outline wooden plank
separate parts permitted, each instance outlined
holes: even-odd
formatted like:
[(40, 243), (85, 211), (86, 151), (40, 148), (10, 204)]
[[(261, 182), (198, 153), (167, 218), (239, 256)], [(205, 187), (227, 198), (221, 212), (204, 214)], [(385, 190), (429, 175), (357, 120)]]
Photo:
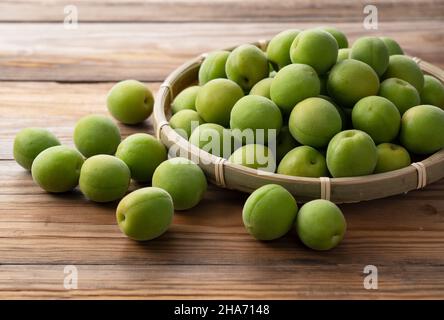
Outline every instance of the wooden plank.
[[(111, 1), (89, 0), (57, 0), (53, 1), (35, 0), (8, 0), (0, 2), (0, 21), (46, 21), (61, 22), (65, 18), (64, 7), (72, 4), (76, 5), (80, 21), (117, 22), (192, 21), (290, 21), (363, 21), (363, 7), (369, 3), (363, 0), (320, 0), (316, 1), (302, 0), (293, 1), (289, 0), (214, 0), (210, 1), (194, 0), (169, 0), (165, 1), (155, 0), (115, 0)], [(381, 21), (392, 21), (422, 19), (442, 19), (444, 15), (444, 5), (442, 1), (432, 0), (415, 1), (411, 0), (398, 0), (394, 1), (376, 0), (370, 4), (377, 5)]]
[(183, 265), (179, 266), (102, 266), (77, 265), (78, 275), (78, 289), (68, 291), (64, 287), (64, 265), (0, 265), (0, 298), (16, 299), (55, 298), (115, 298), (128, 299), (132, 298), (165, 299), (307, 299), (339, 299), (343, 298), (364, 299), (386, 298), (391, 299), (419, 299), (442, 298), (444, 290), (444, 275), (441, 271), (441, 266), (425, 266), (405, 265), (381, 266), (378, 270), (378, 290), (366, 290), (363, 286), (363, 266), (354, 264), (338, 265), (317, 265), (313, 263), (294, 266), (283, 266), (278, 264), (265, 266), (214, 266)]
[(342, 206), (348, 221), (348, 232), (345, 241), (337, 249), (327, 253), (314, 252), (303, 247), (293, 232), (280, 240), (268, 243), (255, 241), (243, 228), (241, 217), (242, 206), (246, 198), (245, 194), (211, 187), (200, 205), (187, 212), (176, 212), (173, 227), (163, 236), (144, 245), (125, 238), (116, 225), (114, 214), (116, 203), (102, 205), (87, 201), (78, 191), (62, 195), (47, 194), (38, 188), (27, 173), (12, 161), (2, 161), (0, 171), (3, 181), (0, 191), (0, 251), (1, 263), (8, 264), (50, 263), (65, 264), (73, 263), (150, 265), (165, 264), (191, 264), (268, 265), (272, 264), (289, 265), (312, 262), (318, 264), (365, 264), (388, 265), (411, 264), (442, 265), (444, 255), (444, 240), (441, 235), (444, 230), (442, 216), (444, 201), (441, 197), (444, 187), (444, 182), (437, 183), (424, 190), (393, 198)]
[[(200, 24), (186, 23), (164, 23), (160, 24), (144, 23), (108, 24), (82, 23), (78, 30), (65, 30), (60, 24), (35, 24), (31, 23), (17, 24), (0, 24), (0, 80), (49, 81), (112, 81), (133, 78), (143, 81), (163, 81), (170, 72), (187, 60), (204, 52), (262, 39), (268, 39), (280, 31), (289, 28), (305, 28), (318, 26), (319, 23), (298, 23), (204, 23)], [(395, 38), (409, 53), (444, 68), (444, 58), (440, 49), (444, 46), (444, 20), (418, 21), (381, 23), (379, 31), (364, 30), (361, 23), (339, 23), (335, 25), (345, 31), (352, 41), (362, 35), (386, 35)]]
[[(106, 95), (114, 83), (68, 84), (45, 82), (36, 83), (32, 82), (1, 82), (0, 87), (0, 109), (2, 113), (0, 120), (0, 159), (12, 159), (13, 140), (18, 131), (24, 127), (35, 126), (44, 127), (55, 133), (62, 143), (73, 146), (72, 137), (74, 127), (78, 119), (85, 115), (93, 113), (106, 115), (110, 116), (106, 106)], [(150, 119), (139, 125), (129, 126), (118, 123), (123, 137), (136, 132), (153, 132)], [(159, 85), (158, 83), (148, 83), (147, 86), (155, 93)]]

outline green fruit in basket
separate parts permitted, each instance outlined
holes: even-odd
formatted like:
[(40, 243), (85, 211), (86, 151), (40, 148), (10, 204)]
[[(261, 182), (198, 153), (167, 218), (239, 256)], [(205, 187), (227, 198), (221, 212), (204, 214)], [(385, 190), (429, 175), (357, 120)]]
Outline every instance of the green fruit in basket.
[(432, 105), (419, 105), (407, 110), (402, 117), (400, 136), (401, 143), (410, 152), (418, 154), (430, 154), (440, 150), (444, 147), (444, 110)]
[(261, 144), (248, 144), (234, 151), (234, 153), (229, 157), (228, 161), (232, 163), (248, 167), (254, 169), (270, 173), (275, 172), (276, 168), (276, 163), (272, 151), (268, 147)]
[(350, 116), (350, 120), (346, 113), (345, 108), (343, 108), (339, 107), (336, 103), (331, 97), (324, 95), (323, 96), (322, 94), (317, 97), (328, 101), (329, 102), (333, 105), (334, 105), (336, 109), (340, 115), (342, 124), (342, 129), (344, 130), (351, 121), (351, 114)]
[(375, 71), (365, 63), (352, 59), (347, 59), (340, 62), (333, 67), (329, 75), (327, 83), (327, 88), (330, 96), (343, 107), (352, 108), (356, 102), (365, 97), (375, 95), (378, 93), (379, 87), (379, 78)]
[(368, 175), (373, 173), (377, 162), (377, 150), (375, 144), (370, 136), (365, 132), (358, 130), (346, 130), (335, 135), (328, 145), (326, 159), (328, 169), (333, 177), (347, 177)]
[(266, 78), (264, 79), (263, 79), (254, 85), (249, 94), (252, 95), (257, 95), (265, 97), (269, 99), (270, 99), (270, 89), (273, 78)]
[(120, 230), (131, 239), (139, 241), (144, 241), (151, 240), (158, 237), (167, 231), (172, 222), (174, 211), (173, 202), (171, 196), (163, 189), (152, 187), (145, 187), (137, 190), (129, 194), (122, 199), (118, 205), (116, 212), (116, 217)]
[(286, 175), (308, 177), (321, 177), (328, 176), (328, 172), (325, 158), (320, 152), (313, 148), (309, 146), (299, 146), (287, 153), (283, 158), (278, 166), (277, 173)]
[(80, 170), (84, 161), (83, 157), (77, 150), (64, 146), (53, 146), (43, 151), (37, 156), (32, 164), (32, 176), (34, 181), (43, 189), (49, 192), (59, 193), (69, 191), (73, 189), (78, 185)]
[(268, 59), (271, 63), (276, 71), (292, 63), (290, 57), (289, 51), (292, 43), (295, 38), (301, 31), (297, 29), (290, 29), (281, 32), (273, 37), (270, 41), (267, 47), (267, 55)]
[(338, 54), (337, 62), (339, 62), (350, 58), (350, 54), (351, 50), (350, 48), (342, 48), (344, 49), (339, 49)]
[(297, 233), (301, 241), (308, 247), (315, 250), (329, 250), (337, 246), (342, 240), (346, 231), (346, 221), (341, 211), (338, 206), (331, 202), (326, 200), (318, 199), (309, 202), (302, 206), (297, 215), (295, 226)]
[(297, 204), (293, 196), (286, 189), (279, 185), (273, 184), (269, 184), (261, 187), (253, 192), (248, 198), (243, 208), (242, 215), (244, 225), (247, 231), (255, 238), (259, 240), (273, 240), (284, 236), (293, 226), (298, 210)]
[(308, 65), (298, 64), (291, 64), (281, 69), (273, 79), (270, 89), (270, 94), (271, 98), (281, 110), (285, 114), (289, 114), (297, 103), (307, 98), (317, 96), (320, 94), (320, 81), (314, 69)]
[(117, 125), (107, 117), (99, 115), (90, 115), (82, 118), (78, 121), (75, 127), (73, 137), (74, 142), (78, 150), (86, 157), (90, 157), (99, 154), (114, 154), (121, 140), (120, 131)]
[(436, 106), (444, 110), (444, 87), (443, 83), (434, 77), (429, 75), (424, 75), (424, 86), (422, 90), (420, 95), (422, 104), (428, 104)]
[(334, 37), (338, 44), (338, 47), (339, 49), (348, 48), (348, 40), (345, 34), (341, 31), (336, 28), (328, 26), (319, 28), (329, 33)]
[(96, 202), (108, 202), (117, 200), (123, 197), (127, 191), (129, 186), (131, 174), (130, 170), (123, 160), (110, 155), (96, 155), (86, 160), (83, 165), (80, 172), (79, 187), (83, 194), (89, 199)]
[(192, 86), (187, 88), (182, 91), (176, 96), (171, 104), (173, 114), (186, 109), (196, 110), (196, 106), (195, 104), (197, 95), (201, 87), (197, 86)]
[(108, 109), (112, 116), (119, 121), (126, 124), (134, 124), (141, 123), (150, 116), (153, 110), (154, 100), (152, 93), (145, 85), (138, 81), (134, 80), (125, 80), (114, 85), (108, 94), (107, 99), (107, 103)]
[(384, 142), (389, 142), (397, 137), (399, 130), (401, 121), (401, 117), (399, 112), (395, 105), (389, 100), (385, 98), (377, 96), (370, 96), (362, 99), (354, 106), (352, 113), (352, 122), (355, 129), (361, 130), (369, 134), (376, 144)]
[(402, 49), (398, 43), (393, 39), (388, 37), (381, 37), (379, 38), (383, 41), (387, 48), (390, 56), (393, 55), (403, 55), (404, 53)]
[(314, 147), (325, 147), (334, 135), (341, 131), (342, 125), (341, 117), (335, 106), (327, 100), (317, 97), (312, 97), (304, 100), (298, 103), (291, 113), (289, 120), (289, 128), (292, 135), (296, 140), (302, 144)]
[(414, 60), (408, 57), (403, 55), (394, 55), (390, 56), (388, 68), (382, 76), (383, 79), (394, 78), (402, 79), (408, 82), (417, 89), (418, 93), (422, 91), (424, 84), (424, 76), (421, 70)]
[(411, 159), (409, 154), (407, 150), (401, 146), (395, 144), (389, 143), (382, 143), (377, 146), (377, 150), (378, 158), (376, 167), (374, 173), (380, 173), (387, 172), (403, 168), (409, 166), (411, 163)]
[(283, 126), (281, 129), (279, 134), (277, 138), (276, 147), (276, 161), (278, 162), (290, 151), (300, 145), (293, 137), (290, 132), (288, 126)]
[(237, 129), (242, 132), (245, 130), (252, 130), (252, 135), (254, 136), (254, 140), (247, 141), (247, 143), (266, 143), (270, 138), (275, 140), (282, 126), (282, 116), (280, 110), (273, 101), (264, 97), (255, 95), (248, 95), (237, 101), (231, 112), (230, 123), (230, 127), (232, 130)]
[(237, 141), (232, 134), (231, 130), (225, 128), (217, 124), (209, 123), (205, 123), (196, 128), (191, 135), (189, 141), (194, 145), (207, 152), (220, 157), (228, 158), (235, 149), (236, 146), (241, 146), (241, 141)]
[(207, 189), (207, 182), (204, 174), (201, 168), (197, 164), (185, 158), (173, 158), (163, 162), (160, 166), (158, 166), (154, 173), (151, 186), (163, 189), (171, 195), (176, 210), (186, 210), (195, 206), (199, 203)]
[(306, 64), (312, 66), (318, 74), (324, 74), (336, 63), (338, 54), (338, 44), (334, 37), (328, 32), (318, 29), (311, 29), (300, 32), (294, 40), (290, 48), (290, 53), (291, 61), (294, 63)]
[(176, 130), (176, 132), (186, 139), (188, 139), (191, 135), (192, 131), (204, 122), (197, 112), (193, 110), (189, 110), (185, 109), (178, 112), (171, 117), (169, 123), (172, 128)]
[(395, 78), (390, 78), (383, 81), (380, 86), (379, 95), (391, 101), (398, 109), (401, 115), (410, 108), (420, 104), (420, 96), (417, 90), (409, 83), (403, 80)]
[(225, 78), (227, 77), (225, 69), (227, 60), (230, 53), (229, 51), (215, 51), (208, 54), (208, 55), (200, 66), (198, 75), (199, 81), (199, 85), (203, 85), (211, 80), (219, 78)]
[(199, 91), (196, 100), (196, 110), (201, 118), (206, 122), (219, 124), (225, 127), (229, 126), (229, 122), (231, 110), (237, 101), (244, 96), (242, 89), (233, 81), (226, 79), (214, 79), (205, 84)]
[(116, 157), (124, 161), (130, 170), (132, 179), (141, 182), (146, 182), (151, 180), (154, 171), (159, 164), (167, 159), (167, 152), (165, 147), (161, 142), (151, 135), (143, 133), (137, 133), (129, 136), (120, 143), (116, 152)]
[(261, 80), (269, 76), (269, 65), (265, 53), (255, 46), (250, 44), (245, 44), (238, 47), (231, 52), (226, 63), (226, 72), (228, 79), (229, 79), (237, 83), (245, 92), (249, 92), (254, 85)]
[(16, 136), (14, 140), (13, 149), (13, 154), (14, 158), (19, 165), (28, 170), (30, 170), (33, 162), (37, 155), (47, 148), (55, 146), (60, 145), (59, 141), (52, 133), (47, 130), (42, 128), (30, 127), (21, 130)]
[(367, 64), (372, 67), (380, 77), (387, 69), (389, 62), (389, 53), (386, 46), (382, 40), (376, 37), (362, 37), (355, 41), (352, 47), (350, 54), (350, 58), (361, 61)]

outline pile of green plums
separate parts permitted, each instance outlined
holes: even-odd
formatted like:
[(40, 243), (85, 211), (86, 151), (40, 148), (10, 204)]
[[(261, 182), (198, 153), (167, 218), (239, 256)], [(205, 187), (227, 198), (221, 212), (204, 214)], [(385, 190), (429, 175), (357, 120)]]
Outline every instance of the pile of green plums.
[(309, 177), (344, 177), (361, 176), (400, 169), (411, 164), (412, 159), (420, 159), (444, 148), (444, 86), (436, 77), (424, 74), (413, 59), (405, 55), (399, 44), (392, 38), (369, 36), (359, 38), (350, 45), (344, 33), (333, 27), (321, 27), (305, 30), (289, 29), (274, 36), (264, 51), (252, 44), (243, 44), (231, 51), (215, 51), (208, 54), (199, 69), (198, 83), (180, 92), (173, 101), (171, 126), (192, 143), (205, 151), (250, 168), (287, 175)]
[[(359, 176), (396, 170), (410, 165), (412, 158), (423, 157), (444, 148), (444, 86), (438, 79), (422, 73), (415, 61), (408, 57), (393, 39), (385, 37), (365, 37), (357, 39), (349, 49), (345, 34), (331, 26), (302, 30), (293, 29), (284, 31), (275, 36), (264, 50), (250, 44), (244, 44), (231, 51), (217, 51), (209, 53), (200, 66), (197, 83), (181, 91), (171, 103), (170, 126), (192, 144), (209, 153), (225, 158), (230, 162), (263, 172), (306, 177), (342, 177)], [(168, 158), (167, 150), (161, 142), (147, 133), (135, 133), (122, 140), (119, 128), (109, 117), (93, 114), (81, 118), (75, 126), (73, 136), (74, 148), (62, 145), (52, 133), (43, 128), (27, 128), (20, 131), (15, 138), (13, 154), (18, 164), (30, 171), (35, 182), (47, 192), (60, 193), (79, 188), (86, 198), (95, 202), (110, 202), (120, 200), (116, 212), (117, 223), (124, 234), (137, 241), (151, 240), (163, 234), (172, 224), (174, 210), (187, 210), (197, 206), (207, 190), (207, 182), (204, 172), (196, 163), (184, 158)], [(275, 240), (293, 229), (305, 245), (316, 250), (328, 250), (339, 244), (345, 235), (346, 223), (340, 208), (328, 200), (313, 200), (299, 208), (291, 193), (281, 186), (272, 184), (260, 187), (249, 196), (243, 209), (243, 221), (247, 231), (258, 240)], [(135, 80), (125, 80), (114, 85), (108, 94), (106, 103), (110, 114), (124, 125), (135, 125), (145, 121), (152, 113), (154, 100), (151, 91), (143, 84)], [(131, 179), (139, 189), (129, 193)]]
[[(117, 208), (116, 217), (121, 230), (129, 237), (136, 240), (150, 240), (163, 234), (171, 224), (174, 210), (187, 210), (197, 205), (205, 193), (207, 186), (205, 175), (198, 165), (184, 158), (168, 159), (166, 147), (153, 136), (145, 133), (132, 134), (122, 140), (119, 128), (109, 117), (93, 114), (81, 118), (74, 127), (73, 138), (76, 149), (60, 144), (59, 140), (48, 130), (41, 128), (27, 128), (20, 131), (16, 136), (13, 149), (14, 157), (21, 166), (31, 171), (33, 179), (41, 188), (50, 193), (61, 193), (73, 190), (78, 186), (87, 199), (100, 203), (121, 200)], [(109, 112), (122, 123), (131, 125), (141, 123), (152, 113), (153, 103), (152, 93), (140, 82), (133, 80), (118, 82), (110, 91), (107, 100)], [(127, 195), (131, 179), (144, 187)]]

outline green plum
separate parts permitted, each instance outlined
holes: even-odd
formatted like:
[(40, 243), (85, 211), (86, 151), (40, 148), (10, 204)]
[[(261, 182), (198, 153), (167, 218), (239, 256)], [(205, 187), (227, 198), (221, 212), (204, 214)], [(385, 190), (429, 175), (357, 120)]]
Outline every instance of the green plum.
[(198, 75), (199, 83), (201, 86), (205, 84), (211, 80), (219, 78), (228, 78), (225, 70), (228, 57), (230, 53), (229, 51), (225, 51), (221, 50), (222, 51), (215, 51), (208, 54), (208, 55), (200, 66)]
[(121, 140), (120, 131), (117, 125), (107, 117), (99, 115), (89, 115), (80, 119), (77, 123), (75, 127), (73, 136), (74, 142), (78, 150), (87, 158), (99, 154), (107, 154), (111, 155), (114, 154)]
[(339, 133), (334, 136), (328, 145), (326, 159), (328, 169), (333, 177), (348, 177), (368, 175), (373, 173), (377, 162), (377, 150), (374, 142), (368, 134), (359, 130), (347, 130)]
[(409, 154), (407, 150), (401, 146), (395, 144), (389, 143), (382, 143), (377, 146), (378, 161), (377, 162), (374, 173), (381, 173), (395, 170), (403, 168), (409, 166), (411, 163), (411, 159)]
[(33, 179), (40, 187), (46, 191), (56, 193), (66, 192), (71, 190), (78, 186), (80, 170), (84, 161), (82, 155), (76, 150), (62, 145), (47, 148), (37, 155), (32, 164), (32, 168), (31, 170)]
[(444, 87), (443, 83), (436, 78), (432, 76), (428, 75), (424, 75), (424, 86), (422, 90), (420, 95), (422, 104), (428, 104), (436, 106), (444, 110)]
[(397, 136), (399, 131), (401, 120), (401, 116), (395, 105), (389, 100), (385, 98), (377, 96), (370, 96), (362, 99), (355, 105), (352, 111), (352, 122), (355, 129), (361, 130), (369, 134), (376, 144), (393, 141)]
[(377, 37), (362, 37), (355, 41), (352, 47), (350, 54), (350, 58), (361, 61), (367, 64), (373, 68), (376, 73), (380, 76), (386, 71), (389, 63), (389, 53), (387, 48), (383, 41)]
[(401, 115), (410, 108), (416, 106), (420, 104), (420, 96), (416, 88), (406, 81), (400, 79), (394, 78), (390, 78), (383, 81), (380, 86), (379, 95), (391, 101), (398, 109)]
[(339, 49), (336, 39), (328, 32), (318, 29), (311, 29), (300, 32), (294, 40), (290, 48), (290, 56), (293, 63), (307, 64), (314, 68), (318, 74), (324, 74), (336, 63)]
[(329, 201), (321, 199), (317, 199), (309, 202), (303, 205), (297, 214), (295, 226), (298, 235), (301, 241), (308, 247), (315, 250), (329, 250), (337, 246), (342, 240), (346, 231), (346, 221), (342, 212), (335, 204)]
[(313, 148), (309, 146), (299, 146), (287, 153), (283, 158), (278, 166), (277, 173), (286, 175), (308, 177), (321, 177), (328, 176), (328, 172), (325, 158), (320, 152)]
[(134, 80), (125, 80), (114, 85), (108, 94), (107, 99), (107, 103), (108, 109), (112, 116), (119, 121), (125, 124), (134, 124), (141, 123), (150, 116), (153, 110), (154, 98), (150, 90), (145, 85), (138, 81)]
[(261, 144), (248, 144), (244, 146), (235, 150), (228, 160), (229, 162), (247, 167), (265, 172), (271, 173), (275, 172), (276, 168), (276, 162), (273, 155), (272, 151), (268, 147)]
[(254, 85), (261, 80), (269, 76), (269, 65), (265, 53), (255, 46), (250, 44), (245, 44), (238, 47), (231, 52), (226, 62), (226, 72), (228, 79), (229, 79), (237, 83), (245, 92), (249, 92)]
[(37, 155), (47, 148), (55, 146), (60, 145), (59, 141), (52, 133), (45, 129), (41, 128), (33, 127), (21, 129), (14, 139), (13, 150), (13, 155), (16, 162), (25, 169), (30, 170), (33, 162)]
[(83, 194), (89, 199), (96, 202), (111, 202), (122, 198), (128, 190), (131, 174), (130, 170), (123, 160), (110, 155), (101, 154), (90, 157), (84, 163), (80, 171), (79, 186)]
[(340, 114), (334, 105), (327, 100), (317, 97), (311, 97), (313, 98), (308, 98), (298, 103), (290, 114), (289, 123), (289, 128), (292, 135), (296, 140), (302, 144), (321, 148), (326, 146), (334, 135), (341, 131), (342, 126), (342, 122)]
[(172, 196), (175, 210), (187, 210), (197, 205), (203, 197), (207, 189), (207, 183), (206, 178), (201, 168), (192, 161), (185, 158), (173, 158), (163, 162), (163, 163), (158, 166), (154, 173), (152, 181), (152, 186), (164, 189)]
[(241, 141), (237, 141), (231, 131), (217, 124), (209, 123), (205, 123), (196, 128), (191, 135), (189, 141), (194, 145), (207, 152), (219, 157), (228, 158), (235, 149), (236, 146), (241, 146)]
[(390, 56), (393, 55), (403, 55), (404, 53), (402, 49), (398, 43), (393, 39), (388, 37), (381, 37), (379, 38), (383, 41), (387, 48)]
[(361, 98), (368, 96), (376, 95), (379, 90), (379, 78), (375, 71), (365, 63), (352, 59), (346, 59), (336, 64), (330, 72), (327, 83), (327, 89), (330, 96), (343, 107), (352, 108)]
[(307, 65), (301, 64), (291, 64), (281, 69), (273, 79), (270, 89), (270, 95), (272, 99), (285, 115), (289, 115), (295, 105), (306, 98), (318, 96), (320, 93), (321, 86), (319, 78), (313, 68)]
[(225, 127), (229, 125), (230, 116), (231, 110), (237, 101), (244, 96), (242, 89), (233, 81), (226, 79), (214, 79), (205, 84), (199, 91), (196, 100), (196, 110), (201, 118), (206, 122), (219, 124)]
[(392, 55), (389, 60), (389, 64), (386, 71), (382, 76), (382, 79), (395, 78), (401, 79), (406, 81), (416, 88), (420, 93), (424, 86), (424, 76), (421, 70), (415, 61), (408, 57), (404, 55)]
[(255, 95), (247, 95), (236, 102), (231, 111), (230, 122), (230, 127), (232, 130), (237, 129), (241, 131), (248, 130), (253, 130), (254, 137), (254, 141), (249, 141), (249, 143), (267, 143), (269, 137), (276, 139), (282, 126), (282, 116), (280, 110), (273, 101), (264, 97)]
[(292, 63), (290, 57), (290, 47), (292, 43), (295, 38), (301, 31), (297, 29), (290, 29), (281, 32), (273, 37), (270, 41), (267, 47), (267, 55), (268, 59), (271, 63), (276, 71)]
[(341, 48), (343, 49), (339, 49), (338, 54), (337, 62), (339, 62), (350, 58), (351, 49), (349, 48)]
[(165, 233), (172, 223), (174, 211), (173, 201), (170, 195), (163, 189), (152, 187), (146, 187), (137, 190), (125, 196), (118, 204), (116, 212), (116, 219), (121, 231), (131, 239), (139, 241), (145, 241), (154, 239)]
[(345, 34), (341, 31), (336, 28), (327, 26), (319, 28), (329, 33), (334, 37), (338, 44), (338, 48), (341, 49), (348, 48), (348, 40)]
[(334, 105), (336, 109), (340, 115), (342, 124), (342, 129), (344, 130), (347, 126), (348, 124), (351, 120), (351, 111), (349, 116), (346, 110), (337, 105), (336, 102), (330, 97), (322, 94), (317, 97), (328, 101), (329, 102), (333, 105)]
[(172, 113), (174, 114), (182, 110), (188, 109), (192, 110), (196, 110), (196, 98), (200, 88), (199, 86), (191, 86), (183, 90), (176, 96), (171, 104), (172, 109)]
[(444, 147), (444, 110), (432, 105), (419, 105), (407, 110), (402, 117), (400, 136), (401, 143), (410, 152), (418, 154), (430, 154), (436, 152)]
[(193, 130), (201, 124), (205, 122), (203, 120), (195, 110), (184, 109), (176, 113), (171, 117), (169, 122), (170, 126), (178, 132), (183, 138), (188, 139), (191, 135)]
[(120, 143), (117, 149), (115, 156), (120, 159), (123, 160), (130, 170), (133, 179), (139, 182), (146, 182), (151, 180), (154, 171), (159, 164), (167, 159), (167, 152), (165, 147), (161, 142), (151, 135), (143, 133), (137, 133), (129, 136)]
[(293, 226), (298, 210), (297, 204), (294, 198), (286, 189), (279, 185), (273, 184), (269, 184), (261, 187), (253, 192), (248, 198), (243, 208), (242, 215), (244, 225), (247, 231), (255, 238), (259, 240), (273, 240), (284, 236)]
[(273, 82), (273, 78), (269, 77), (271, 78), (267, 78), (263, 79), (254, 85), (249, 94), (252, 95), (257, 95), (265, 97), (269, 99), (271, 99), (270, 95), (270, 91), (272, 80)]

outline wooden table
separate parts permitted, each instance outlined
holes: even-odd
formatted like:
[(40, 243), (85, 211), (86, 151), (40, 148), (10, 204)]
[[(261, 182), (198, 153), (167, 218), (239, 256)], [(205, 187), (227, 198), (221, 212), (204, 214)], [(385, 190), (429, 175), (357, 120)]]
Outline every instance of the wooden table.
[[(201, 204), (188, 212), (176, 212), (172, 228), (159, 239), (145, 243), (137, 243), (126, 238), (117, 228), (114, 215), (116, 204), (96, 204), (85, 200), (79, 191), (61, 195), (52, 195), (44, 192), (33, 183), (31, 176), (14, 162), (12, 155), (12, 140), (19, 129), (30, 126), (48, 127), (66, 144), (72, 145), (73, 126), (80, 117), (92, 113), (106, 114), (105, 99), (107, 92), (115, 81), (130, 78), (140, 79), (156, 92), (161, 81), (178, 65), (199, 53), (259, 39), (270, 38), (279, 31), (288, 28), (305, 28), (322, 24), (331, 24), (344, 30), (352, 41), (359, 36), (384, 34), (394, 37), (411, 54), (444, 68), (444, 1), (373, 1), (379, 9), (379, 30), (363, 29), (363, 1), (346, 0), (296, 1), (269, 0), (215, 1), (182, 0), (154, 1), (113, 1), (109, 6), (98, 0), (68, 1), (21, 0), (0, 2), (0, 298), (283, 298), (444, 298), (444, 181), (433, 184), (423, 190), (381, 200), (341, 206), (348, 220), (348, 231), (342, 245), (329, 252), (317, 252), (306, 249), (293, 234), (269, 243), (255, 241), (245, 232), (241, 219), (242, 206), (247, 195), (211, 186)], [(64, 6), (70, 3), (78, 4), (79, 29), (68, 30), (63, 27)], [(365, 290), (363, 269), (367, 264), (378, 267), (378, 290)], [(78, 288), (70, 291), (64, 288), (65, 265), (74, 265), (78, 271)], [(153, 132), (150, 120), (138, 127), (120, 126), (124, 136), (141, 131)]]

